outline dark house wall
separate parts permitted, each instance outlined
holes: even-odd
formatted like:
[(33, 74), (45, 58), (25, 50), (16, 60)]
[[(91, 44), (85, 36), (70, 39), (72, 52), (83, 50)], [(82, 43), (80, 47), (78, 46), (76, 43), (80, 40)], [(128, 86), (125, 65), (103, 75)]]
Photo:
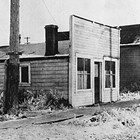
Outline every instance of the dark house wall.
[(130, 87), (131, 83), (135, 84), (133, 83), (137, 82), (135, 83), (140, 83), (140, 46), (122, 46), (120, 50), (120, 69), (121, 67), (120, 72), (120, 82), (121, 88), (128, 87)]
[[(30, 64), (31, 82), (30, 84), (21, 84), (20, 82), (20, 89), (24, 89), (31, 90), (34, 92), (41, 90), (46, 90), (55, 89), (62, 93), (63, 97), (66, 99), (68, 99), (68, 90), (69, 72), (69, 61), (68, 57), (62, 57), (58, 58), (51, 58), (53, 59), (48, 58), (38, 59), (39, 60), (32, 59), (32, 61), (29, 57), (29, 59), (21, 60), (20, 64)], [(3, 90), (4, 84), (4, 63), (2, 62), (0, 62), (0, 90)]]

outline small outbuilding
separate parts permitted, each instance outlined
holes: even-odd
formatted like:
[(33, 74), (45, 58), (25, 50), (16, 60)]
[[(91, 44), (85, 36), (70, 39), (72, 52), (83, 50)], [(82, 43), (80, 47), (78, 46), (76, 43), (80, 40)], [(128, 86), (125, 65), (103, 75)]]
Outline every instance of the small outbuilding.
[[(64, 98), (69, 100), (70, 104), (75, 107), (76, 106), (91, 105), (96, 103), (116, 101), (119, 99), (119, 74), (120, 52), (120, 31), (118, 28), (105, 25), (80, 17), (73, 15), (70, 18), (70, 26), (69, 31), (63, 32), (58, 32), (58, 27), (55, 25), (49, 25), (45, 26), (45, 31), (46, 39), (45, 43), (31, 44), (24, 44), (20, 45), (20, 50), (23, 54), (20, 58), (20, 88), (24, 88), (32, 90), (49, 89), (57, 89), (63, 93)], [(4, 77), (4, 69), (5, 53), (8, 52), (9, 48), (8, 46), (4, 46), (0, 48), (0, 88), (3, 89)]]

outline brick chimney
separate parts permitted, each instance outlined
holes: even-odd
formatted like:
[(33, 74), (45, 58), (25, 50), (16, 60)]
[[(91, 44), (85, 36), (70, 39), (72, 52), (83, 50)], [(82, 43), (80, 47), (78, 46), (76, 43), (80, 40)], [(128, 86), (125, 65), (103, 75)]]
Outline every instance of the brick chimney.
[(45, 37), (46, 41), (45, 39), (46, 45), (45, 57), (46, 56), (48, 56), (58, 54), (58, 26), (56, 25), (46, 25), (45, 28)]

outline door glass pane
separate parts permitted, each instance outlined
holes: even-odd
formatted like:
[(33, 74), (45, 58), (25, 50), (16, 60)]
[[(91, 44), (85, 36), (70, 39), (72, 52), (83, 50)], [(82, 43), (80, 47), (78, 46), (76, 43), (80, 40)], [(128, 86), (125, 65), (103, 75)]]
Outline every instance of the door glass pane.
[(115, 84), (115, 75), (112, 75), (112, 86), (114, 89), (116, 85)]
[(106, 74), (110, 74), (110, 61), (105, 61), (105, 70)]
[(105, 83), (105, 87), (108, 88), (113, 87), (114, 89), (116, 85), (115, 84), (115, 62), (113, 61), (105, 61), (105, 73), (106, 71), (105, 76), (106, 74), (105, 78), (106, 76)]
[(98, 73), (99, 75), (98, 70), (99, 72), (98, 68), (98, 64), (93, 65), (95, 66), (95, 77), (98, 77)]
[(111, 68), (112, 74), (115, 74), (115, 62), (112, 62)]
[(106, 75), (105, 78), (105, 88), (110, 88), (111, 83), (110, 82), (110, 75)]
[(78, 79), (77, 83), (78, 89), (83, 89), (84, 87), (83, 88), (84, 82), (84, 76), (82, 74), (78, 74)]

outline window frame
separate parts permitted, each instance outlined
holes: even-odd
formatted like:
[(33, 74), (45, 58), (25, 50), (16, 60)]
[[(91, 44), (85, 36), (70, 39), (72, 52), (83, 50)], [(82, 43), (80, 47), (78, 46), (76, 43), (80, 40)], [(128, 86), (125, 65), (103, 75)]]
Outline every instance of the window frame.
[[(92, 57), (87, 55), (81, 54), (76, 54), (76, 93), (82, 91), (91, 91), (92, 89), (92, 85), (93, 87), (92, 82), (92, 75), (93, 77), (92, 72), (92, 68), (93, 70), (92, 65)], [(88, 89), (78, 89), (78, 68), (77, 70), (78, 64), (78, 58), (80, 58), (89, 59), (90, 61), (90, 88)]]
[[(107, 89), (116, 89), (117, 87), (117, 59), (108, 57), (104, 58), (104, 88)], [(106, 76), (105, 63), (106, 61), (110, 61), (115, 62), (115, 74), (108, 74), (109, 76), (112, 75), (116, 76), (115, 77), (115, 87), (112, 86), (113, 85), (113, 81), (111, 80), (111, 85), (110, 87), (106, 87)], [(111, 77), (113, 76), (111, 76), (110, 79), (112, 79)]]
[[(31, 84), (31, 74), (30, 67), (30, 63), (21, 63), (19, 69), (19, 84), (22, 85), (27, 85), (27, 86)], [(21, 71), (22, 67), (28, 67), (28, 81), (30, 82), (22, 82), (22, 76)]]

